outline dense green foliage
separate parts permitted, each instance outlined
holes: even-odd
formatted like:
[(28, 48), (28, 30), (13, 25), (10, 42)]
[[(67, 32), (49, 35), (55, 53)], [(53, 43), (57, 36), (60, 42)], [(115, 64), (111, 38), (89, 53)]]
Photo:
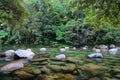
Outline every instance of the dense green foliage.
[(22, 26), (23, 22), (24, 24), (24, 20), (28, 15), (28, 13), (25, 9), (23, 5), (22, 0), (1, 0), (0, 3), (0, 16), (1, 14), (0, 18), (0, 22), (3, 22), (5, 25), (13, 27), (18, 27)]
[[(59, 46), (59, 43), (73, 45), (77, 46), (81, 45), (90, 44), (88, 45), (101, 44), (109, 44), (113, 43), (118, 44), (120, 45), (119, 39), (120, 39), (119, 32), (120, 34), (119, 26), (120, 28), (120, 19), (119, 21), (120, 15), (120, 1), (118, 0), (115, 1), (113, 0), (65, 0), (23, 0), (25, 4), (21, 3), (23, 1), (21, 0), (11, 0), (8, 4), (8, 0), (2, 0), (4, 1), (0, 1), (0, 14), (3, 14), (0, 18), (0, 22), (5, 24), (7, 27), (5, 28), (8, 34), (5, 38), (3, 44), (15, 43), (18, 44), (31, 44), (44, 45)], [(12, 28), (9, 26), (14, 26), (14, 29), (10, 29)], [(28, 18), (25, 22), (26, 17), (28, 17)], [(25, 23), (26, 24), (22, 25), (24, 21)], [(28, 15), (28, 11), (29, 13), (29, 18)]]

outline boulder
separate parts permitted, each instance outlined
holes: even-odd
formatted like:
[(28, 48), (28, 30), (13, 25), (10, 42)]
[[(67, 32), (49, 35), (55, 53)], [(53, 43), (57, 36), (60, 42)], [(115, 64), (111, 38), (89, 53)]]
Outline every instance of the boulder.
[(22, 62), (13, 62), (11, 63), (10, 63), (0, 68), (0, 72), (5, 73), (9, 73), (13, 71), (21, 68), (25, 66), (24, 65)]

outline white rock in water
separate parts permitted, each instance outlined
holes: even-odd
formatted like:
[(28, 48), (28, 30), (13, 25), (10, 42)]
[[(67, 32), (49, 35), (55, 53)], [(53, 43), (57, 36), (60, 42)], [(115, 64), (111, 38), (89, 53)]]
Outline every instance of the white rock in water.
[(76, 47), (73, 47), (73, 50), (76, 50)]
[(58, 54), (60, 55), (55, 56), (55, 58), (61, 60), (66, 58), (67, 57), (63, 54)]
[(93, 51), (97, 51), (96, 50), (95, 46), (94, 48), (92, 48)]
[(89, 54), (88, 57), (91, 58), (103, 58), (103, 56), (101, 52), (100, 54), (100, 49), (95, 49), (95, 52), (97, 53)]
[(115, 55), (117, 53), (118, 49), (116, 48), (112, 48), (114, 49), (109, 49), (109, 53), (113, 55)]
[(107, 49), (109, 47), (103, 44), (98, 46), (100, 47), (98, 48), (103, 49)]
[(85, 46), (81, 49), (86, 50), (88, 49), (88, 48), (87, 44), (86, 46)]
[(94, 58), (92, 57), (96, 56), (96, 53), (92, 53), (94, 54), (89, 54), (88, 57), (90, 58)]
[(69, 50), (69, 47), (65, 47), (66, 50)]
[(25, 50), (27, 50), (32, 52), (33, 51), (29, 48), (27, 49)]
[(103, 58), (103, 57), (102, 53), (98, 53), (100, 52), (96, 53), (96, 57)]
[(5, 26), (2, 24), (0, 24), (0, 26)]
[(46, 51), (46, 48), (40, 48), (40, 52), (43, 53), (47, 52)]
[(34, 56), (36, 54), (28, 50), (25, 50), (19, 49), (15, 51), (15, 54), (20, 57), (27, 57)]
[(65, 48), (61, 48), (60, 51), (62, 53), (66, 51), (66, 49)]
[(4, 53), (6, 57), (12, 56), (16, 53), (15, 52), (14, 50), (8, 50), (4, 52)]
[(110, 48), (115, 48), (116, 47), (113, 43), (112, 45), (111, 43)]
[(87, 48), (85, 47), (83, 47), (83, 50), (87, 50)]
[(100, 53), (100, 49), (96, 49), (96, 51), (95, 49), (96, 53)]
[(15, 51), (13, 50), (8, 50), (3, 53), (5, 56), (5, 60), (7, 61), (11, 61), (13, 58), (15, 54)]
[(89, 54), (88, 57), (91, 58), (103, 58), (103, 57), (102, 53), (92, 53), (94, 54)]
[(12, 72), (13, 71), (21, 68), (25, 66), (24, 65), (22, 62), (12, 62), (14, 63), (10, 63), (0, 68), (0, 72), (4, 73), (5, 72)]

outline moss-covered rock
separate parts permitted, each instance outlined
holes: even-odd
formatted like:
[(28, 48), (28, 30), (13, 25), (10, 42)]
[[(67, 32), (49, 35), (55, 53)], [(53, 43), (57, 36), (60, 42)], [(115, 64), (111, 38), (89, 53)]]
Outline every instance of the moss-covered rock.
[(120, 66), (113, 66), (112, 71), (114, 73), (120, 73)]
[(27, 78), (27, 79), (35, 77), (34, 76), (34, 75), (26, 72), (24, 71), (15, 71), (14, 74), (15, 75), (20, 78), (23, 79)]
[(51, 70), (56, 72), (60, 72), (62, 68), (60, 67), (62, 66), (56, 65), (48, 65), (47, 67)]
[(45, 67), (40, 68), (42, 74), (43, 73), (47, 74), (51, 73), (51, 70), (48, 68), (44, 66)]
[(120, 74), (116, 74), (115, 77), (119, 79), (120, 79)]
[(89, 75), (95, 76), (93, 75), (103, 74), (104, 75), (108, 70), (108, 68), (103, 66), (99, 66), (94, 64), (86, 64), (82, 66), (80, 66), (80, 68), (81, 70)]

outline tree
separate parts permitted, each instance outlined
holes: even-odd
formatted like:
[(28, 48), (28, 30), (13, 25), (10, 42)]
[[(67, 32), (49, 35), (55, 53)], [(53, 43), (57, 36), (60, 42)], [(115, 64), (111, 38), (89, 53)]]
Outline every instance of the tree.
[(17, 29), (22, 27), (20, 26), (23, 26), (24, 21), (26, 18), (27, 16), (28, 18), (28, 13), (24, 6), (22, 5), (24, 5), (22, 1), (24, 0), (0, 0), (0, 16), (1, 14), (0, 18), (0, 22), (4, 23), (5, 24), (9, 27), (9, 26), (12, 27), (16, 27)]
[(73, 0), (72, 6), (74, 6), (78, 7), (78, 8), (83, 10), (85, 13), (91, 9), (95, 12), (93, 13), (93, 12), (92, 11), (93, 14), (92, 13), (92, 17), (93, 15), (94, 14), (94, 17), (96, 19), (95, 22), (97, 20), (98, 21), (102, 19), (102, 21), (104, 17), (104, 20), (109, 20), (107, 21), (111, 23), (110, 24), (114, 27), (119, 27), (120, 25), (119, 21), (120, 23), (120, 0)]

